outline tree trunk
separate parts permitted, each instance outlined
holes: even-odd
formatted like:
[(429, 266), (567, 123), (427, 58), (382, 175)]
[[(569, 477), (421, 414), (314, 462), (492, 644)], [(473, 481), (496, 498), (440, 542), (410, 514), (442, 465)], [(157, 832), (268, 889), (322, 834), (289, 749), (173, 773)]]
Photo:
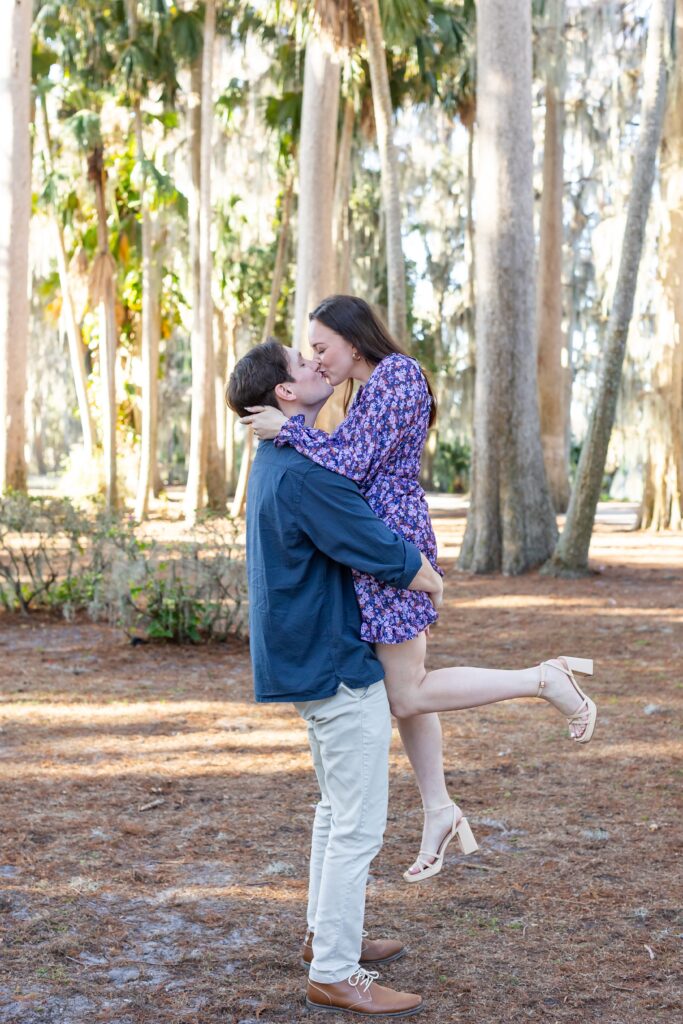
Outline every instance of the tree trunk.
[(286, 258), (289, 239), (289, 233), (294, 184), (293, 174), (288, 173), (281, 201), (281, 208), (277, 250), (271, 286), (269, 308), (263, 332), (262, 341), (266, 340), (273, 333), (286, 265)]
[[(185, 500), (185, 516), (191, 523), (204, 504), (211, 431), (215, 431), (215, 405), (214, 398), (212, 324), (213, 304), (211, 290), (211, 273), (212, 269), (210, 243), (211, 201), (211, 132), (213, 116), (213, 66), (216, 10), (215, 0), (207, 0), (205, 11), (201, 88), (201, 154), (199, 220), (199, 286), (197, 328), (192, 331), (192, 403), (189, 469)], [(211, 502), (220, 504), (220, 496), (214, 493), (210, 497)], [(194, 288), (195, 302), (198, 297)]]
[(243, 448), (239, 475), (232, 504), (230, 508), (230, 517), (235, 518), (241, 516), (245, 507), (247, 487), (253, 453), (254, 444), (253, 440), (254, 438), (253, 430), (248, 427), (246, 434)]
[[(336, 273), (335, 290), (346, 295), (350, 290), (350, 270), (351, 262), (349, 209), (351, 188), (351, 161), (355, 110), (351, 98), (346, 98), (336, 165), (333, 207), (333, 244)], [(316, 426), (331, 433), (344, 420), (344, 399), (347, 385), (341, 385), (336, 388), (321, 411), (316, 422)]]
[(145, 157), (141, 105), (138, 99), (134, 106), (137, 147), (137, 157), (142, 169), (140, 189), (142, 264), (142, 302), (141, 335), (142, 375), (142, 405), (141, 450), (137, 493), (134, 514), (136, 520), (141, 521), (147, 518), (150, 491), (153, 487), (156, 459), (160, 317), (160, 292), (161, 280), (157, 249), (153, 235), (154, 227), (146, 193)]
[(306, 47), (299, 155), (299, 185), (297, 265), (293, 346), (308, 352), (308, 314), (322, 299), (333, 292), (335, 287), (335, 260), (332, 240), (333, 197), (340, 76), (339, 62), (331, 39), (321, 31), (320, 35), (310, 34)]
[[(61, 313), (66, 333), (83, 437), (83, 455), (87, 466), (91, 466), (94, 454), (95, 434), (91, 410), (87, 392), (87, 378), (83, 338), (73, 299), (63, 230), (58, 211), (53, 208), (52, 213), (56, 246), (58, 274), (62, 299), (62, 308)], [(45, 157), (50, 173), (54, 172), (51, 137), (46, 98), (43, 93), (40, 105), (42, 113)]]
[(460, 118), (468, 133), (467, 163), (466, 220), (465, 241), (465, 258), (467, 270), (467, 301), (465, 316), (468, 340), (468, 364), (463, 374), (461, 415), (463, 423), (471, 434), (474, 414), (474, 393), (476, 374), (476, 325), (475, 250), (474, 201), (475, 184), (474, 161), (474, 131), (476, 115), (476, 105), (473, 99), (460, 108)]
[(355, 109), (353, 99), (349, 96), (345, 101), (341, 135), (338, 150), (334, 197), (333, 243), (337, 261), (336, 288), (342, 294), (349, 294), (351, 287), (350, 207), (351, 185), (351, 161), (355, 120)]
[(528, 0), (482, 0), (478, 6), (477, 27), (478, 194), (487, 198), (480, 208), (477, 221), (477, 353), (472, 500), (459, 565), (474, 572), (519, 573), (545, 560), (551, 552), (558, 533), (543, 464), (538, 414), (533, 317), (534, 238), (533, 233), (531, 86), (531, 21)]
[(27, 0), (11, 0), (6, 6), (5, 25), (0, 46), (0, 116), (4, 141), (0, 149), (0, 221), (2, 228), (0, 239), (0, 494), (9, 488), (24, 491), (27, 485), (25, 400), (27, 384), (27, 351), (29, 326), (28, 271), (29, 224), (31, 205), (31, 151), (29, 127), (31, 116), (31, 3)]
[(675, 63), (669, 91), (660, 156), (660, 183), (662, 215), (657, 266), (660, 291), (657, 306), (657, 350), (650, 391), (645, 396), (645, 424), (649, 445), (639, 523), (640, 528), (654, 530), (683, 528), (683, 217), (683, 181), (681, 174), (683, 159), (683, 0), (676, 0)]
[[(227, 499), (227, 466), (226, 453), (228, 426), (228, 409), (225, 399), (225, 393), (227, 381), (229, 349), (228, 335), (220, 323), (218, 311), (214, 306), (213, 357), (214, 393), (214, 409), (215, 428), (212, 433), (215, 440), (215, 458), (220, 461), (220, 472), (217, 478), (221, 488), (223, 508)], [(210, 478), (212, 466), (209, 470)]]
[(400, 181), (398, 158), (393, 139), (392, 110), (389, 80), (378, 0), (358, 0), (363, 19), (370, 71), (373, 102), (381, 167), (381, 181), (382, 203), (385, 220), (388, 293), (388, 322), (391, 333), (400, 344), (406, 341), (406, 297), (405, 266), (401, 236)]
[(102, 146), (91, 151), (88, 162), (88, 178), (94, 188), (97, 219), (98, 251), (94, 260), (91, 273), (91, 296), (97, 306), (100, 371), (102, 394), (102, 430), (104, 461), (105, 496), (107, 508), (113, 510), (118, 505), (116, 454), (116, 421), (115, 370), (117, 339), (117, 332), (115, 312), (115, 262), (109, 250), (107, 218), (104, 192), (105, 178)]
[(633, 306), (665, 108), (667, 68), (669, 57), (671, 18), (674, 0), (655, 0), (651, 10), (648, 42), (644, 66), (641, 132), (635, 159), (618, 275), (607, 331), (604, 356), (597, 388), (595, 401), (575, 480), (564, 530), (545, 572), (571, 575), (587, 572), (589, 549), (595, 513), (600, 494), (609, 443), (614, 420), (624, 355)]
[(566, 399), (565, 377), (571, 373), (562, 326), (563, 173), (564, 141), (564, 51), (563, 42), (564, 0), (550, 0), (548, 5), (547, 44), (545, 48), (545, 80), (546, 98), (543, 167), (543, 188), (541, 204), (537, 302), (537, 366), (541, 435), (547, 479), (556, 512), (566, 512), (569, 500), (569, 453), (567, 445), (569, 408)]
[(225, 458), (226, 491), (228, 495), (234, 495), (237, 476), (235, 444), (235, 427), (237, 420), (235, 413), (227, 405), (225, 398), (225, 383), (229, 378), (236, 364), (236, 345), (234, 320), (231, 314), (227, 321), (223, 310), (217, 308), (216, 313), (217, 330), (221, 338), (221, 348), (226, 354), (226, 358), (223, 387), (221, 393), (217, 398), (217, 408), (222, 407), (224, 413), (223, 418), (224, 441), (223, 446)]

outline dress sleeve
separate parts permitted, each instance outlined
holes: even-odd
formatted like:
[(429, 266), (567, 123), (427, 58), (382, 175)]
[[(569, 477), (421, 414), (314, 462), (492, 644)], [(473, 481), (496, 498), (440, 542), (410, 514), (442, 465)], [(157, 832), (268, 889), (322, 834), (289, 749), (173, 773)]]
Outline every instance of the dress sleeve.
[(284, 424), (275, 440), (275, 446), (290, 445), (301, 454), (323, 467), (360, 483), (400, 445), (406, 431), (423, 415), (427, 393), (425, 380), (419, 365), (407, 356), (391, 356), (381, 362), (363, 390), (362, 401), (355, 402), (347, 417), (331, 435), (322, 430), (306, 427), (302, 416), (294, 416)]
[(361, 494), (357, 485), (336, 474), (311, 465), (302, 477), (296, 504), (298, 526), (316, 547), (331, 559), (351, 568), (371, 575), (384, 582), (401, 589), (407, 589), (421, 568), (422, 561), (419, 549), (390, 529), (374, 514)]

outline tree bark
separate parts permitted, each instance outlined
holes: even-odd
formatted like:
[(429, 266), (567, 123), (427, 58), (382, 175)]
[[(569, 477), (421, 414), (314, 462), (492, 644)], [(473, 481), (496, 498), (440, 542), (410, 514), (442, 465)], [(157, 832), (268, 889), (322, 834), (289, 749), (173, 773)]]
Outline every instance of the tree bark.
[[(206, 486), (211, 432), (215, 432), (215, 404), (214, 400), (212, 327), (213, 305), (211, 290), (211, 274), (212, 268), (210, 243), (211, 209), (211, 132), (213, 117), (213, 65), (216, 9), (215, 0), (207, 0), (205, 12), (201, 85), (201, 154), (199, 220), (199, 285), (197, 329), (192, 331), (192, 406), (189, 468), (185, 499), (185, 517), (192, 522), (203, 505)], [(220, 495), (211, 493), (210, 503), (220, 505)]]
[[(142, 169), (140, 190), (141, 204), (142, 288), (141, 345), (142, 367), (142, 413), (140, 465), (134, 515), (136, 520), (141, 521), (147, 518), (150, 492), (153, 486), (155, 473), (158, 405), (158, 382), (160, 323), (160, 292), (161, 280), (157, 249), (154, 239), (154, 227), (146, 193), (146, 175)], [(138, 163), (144, 168), (145, 155), (141, 107), (138, 99), (134, 108)]]
[(308, 352), (308, 313), (325, 297), (335, 291), (335, 262), (332, 240), (333, 197), (340, 76), (339, 62), (331, 38), (321, 30), (320, 34), (311, 33), (306, 46), (299, 155), (299, 181), (297, 267), (295, 305), (294, 346)]
[(547, 23), (547, 44), (545, 48), (545, 84), (546, 98), (543, 167), (543, 189), (541, 203), (537, 298), (537, 366), (541, 436), (547, 479), (556, 512), (565, 512), (569, 502), (569, 453), (567, 445), (569, 408), (566, 399), (566, 377), (571, 373), (567, 357), (568, 353), (562, 327), (563, 172), (564, 142), (564, 53), (563, 43), (564, 0), (549, 0)]
[(478, 194), (487, 198), (478, 211), (477, 231), (477, 372), (476, 376), (472, 499), (459, 566), (475, 572), (519, 573), (545, 560), (551, 552), (557, 535), (555, 517), (546, 482), (539, 430), (533, 318), (534, 233), (533, 228), (531, 88), (531, 29), (530, 6), (526, 0), (482, 0), (478, 6), (477, 39)]
[(474, 134), (476, 114), (476, 102), (472, 99), (468, 103), (462, 106), (459, 113), (460, 119), (468, 133), (467, 160), (466, 225), (464, 244), (467, 273), (467, 305), (465, 311), (465, 318), (468, 340), (468, 364), (463, 374), (461, 419), (471, 433), (474, 414), (474, 394), (476, 374), (476, 255), (474, 212), (475, 175), (474, 168)]
[(262, 341), (266, 341), (269, 336), (273, 333), (286, 265), (286, 259), (289, 236), (291, 209), (293, 197), (294, 183), (293, 175), (288, 172), (281, 200), (281, 209), (277, 248), (270, 295), (269, 308), (263, 332)]
[(644, 400), (645, 424), (649, 445), (639, 523), (640, 528), (655, 531), (665, 529), (683, 529), (683, 216), (683, 180), (680, 173), (683, 162), (683, 9), (683, 0), (675, 0), (675, 64), (669, 90), (660, 155), (660, 184), (662, 215), (658, 256), (657, 348), (650, 389)]
[(220, 395), (217, 394), (217, 409), (223, 407), (223, 429), (224, 435), (223, 446), (225, 461), (226, 491), (228, 495), (234, 495), (237, 475), (235, 444), (235, 427), (237, 420), (235, 413), (228, 407), (225, 398), (225, 383), (229, 378), (236, 364), (236, 345), (234, 320), (231, 314), (227, 320), (224, 310), (216, 308), (216, 315), (217, 331), (221, 339), (220, 346), (225, 355), (225, 367), (223, 385)]
[(247, 487), (252, 459), (254, 446), (254, 436), (253, 431), (249, 427), (246, 432), (242, 454), (239, 474), (236, 486), (235, 493), (230, 509), (230, 518), (236, 518), (242, 515), (245, 506)]
[[(76, 394), (83, 437), (83, 454), (86, 464), (90, 466), (94, 457), (95, 433), (91, 409), (88, 397), (84, 347), (81, 329), (76, 313), (69, 276), (67, 256), (63, 230), (58, 211), (53, 208), (52, 215), (56, 247), (58, 273), (62, 300), (62, 316), (69, 349), (70, 360)], [(53, 152), (46, 97), (43, 93), (40, 103), (44, 137), (43, 142), (46, 159), (50, 172), (54, 172)]]
[(31, 200), (31, 151), (29, 127), (31, 116), (31, 3), (27, 0), (10, 0), (0, 46), (0, 116), (4, 141), (0, 149), (0, 221), (2, 228), (0, 239), (0, 494), (7, 489), (26, 490), (27, 470), (25, 456), (26, 428), (27, 351), (29, 327), (28, 253)]
[(341, 294), (349, 294), (351, 286), (350, 212), (349, 208), (351, 192), (351, 161), (355, 120), (355, 109), (353, 100), (349, 95), (345, 100), (341, 133), (339, 145), (335, 180), (334, 203), (333, 242), (337, 262), (336, 287)]
[(94, 187), (97, 222), (98, 251), (93, 262), (90, 285), (92, 298), (97, 306), (101, 388), (102, 392), (102, 431), (104, 463), (105, 497), (107, 508), (111, 510), (116, 509), (118, 502), (116, 453), (116, 419), (115, 370), (117, 339), (117, 331), (115, 311), (115, 262), (109, 250), (107, 217), (104, 191), (105, 179), (102, 147), (98, 146), (90, 152), (88, 163), (88, 178)]
[(625, 348), (631, 319), (664, 115), (673, 0), (655, 0), (651, 9), (648, 41), (644, 69), (640, 137), (636, 154), (618, 275), (607, 331), (604, 355), (587, 435), (583, 445), (564, 530), (551, 559), (543, 571), (559, 575), (584, 574), (588, 568), (588, 554), (596, 508), (599, 499), (610, 437), (614, 421)]
[[(147, 518), (150, 491), (154, 486), (156, 469), (157, 409), (160, 326), (160, 291), (161, 281), (158, 263), (158, 254), (154, 239), (154, 227), (147, 194), (147, 182), (141, 100), (137, 95), (133, 103), (137, 158), (140, 168), (140, 190), (142, 277), (141, 351), (142, 363), (142, 413), (139, 476), (134, 514), (136, 520), (141, 521)], [(137, 0), (127, 0), (127, 11), (129, 39), (134, 40), (137, 35)]]
[(391, 333), (400, 344), (406, 341), (406, 295), (405, 266), (401, 236), (400, 183), (398, 156), (393, 139), (392, 107), (379, 4), (378, 0), (358, 0), (363, 20), (369, 62), (373, 103), (381, 168), (381, 183), (382, 203), (385, 220), (388, 293), (388, 322)]

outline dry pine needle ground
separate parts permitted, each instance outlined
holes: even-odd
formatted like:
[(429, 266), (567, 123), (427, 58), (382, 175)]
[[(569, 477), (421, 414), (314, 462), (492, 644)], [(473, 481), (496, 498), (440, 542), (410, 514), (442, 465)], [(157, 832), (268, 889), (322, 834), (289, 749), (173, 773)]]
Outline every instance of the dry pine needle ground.
[[(0, 616), (0, 775), (2, 823), (0, 858), (0, 1022), (28, 1024), (263, 1024), (320, 1019), (303, 1008), (304, 973), (297, 952), (303, 935), (308, 843), (316, 793), (303, 727), (290, 707), (253, 705), (248, 656), (242, 645), (188, 648), (129, 645), (121, 634), (100, 625)], [(390, 813), (384, 849), (372, 868), (366, 921), (374, 934), (401, 935), (411, 953), (382, 972), (385, 983), (425, 994), (424, 1024), (548, 1021), (668, 1024), (681, 1019), (681, 823), (683, 664), (683, 538), (634, 534), (602, 526), (591, 553), (603, 572), (569, 584), (532, 575), (517, 579), (469, 578), (452, 569), (463, 522), (444, 515), (436, 519), (447, 575), (446, 606), (429, 646), (432, 667), (456, 663), (517, 667), (562, 653), (596, 658), (597, 674), (591, 688), (601, 712), (595, 740), (585, 748), (569, 743), (560, 718), (541, 702), (525, 701), (443, 716), (448, 783), (474, 825), (482, 851), (466, 861), (450, 851), (444, 873), (423, 885), (408, 887), (400, 876), (419, 846), (419, 796), (397, 738), (392, 749)]]

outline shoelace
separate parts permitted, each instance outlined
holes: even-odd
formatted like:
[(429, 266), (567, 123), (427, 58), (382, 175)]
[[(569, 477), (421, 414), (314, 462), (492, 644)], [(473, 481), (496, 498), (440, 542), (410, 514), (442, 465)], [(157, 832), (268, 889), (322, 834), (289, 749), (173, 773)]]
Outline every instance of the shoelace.
[(359, 967), (348, 979), (349, 984), (355, 987), (363, 986), (363, 992), (367, 992), (371, 984), (379, 978), (379, 971), (367, 971), (363, 968)]

